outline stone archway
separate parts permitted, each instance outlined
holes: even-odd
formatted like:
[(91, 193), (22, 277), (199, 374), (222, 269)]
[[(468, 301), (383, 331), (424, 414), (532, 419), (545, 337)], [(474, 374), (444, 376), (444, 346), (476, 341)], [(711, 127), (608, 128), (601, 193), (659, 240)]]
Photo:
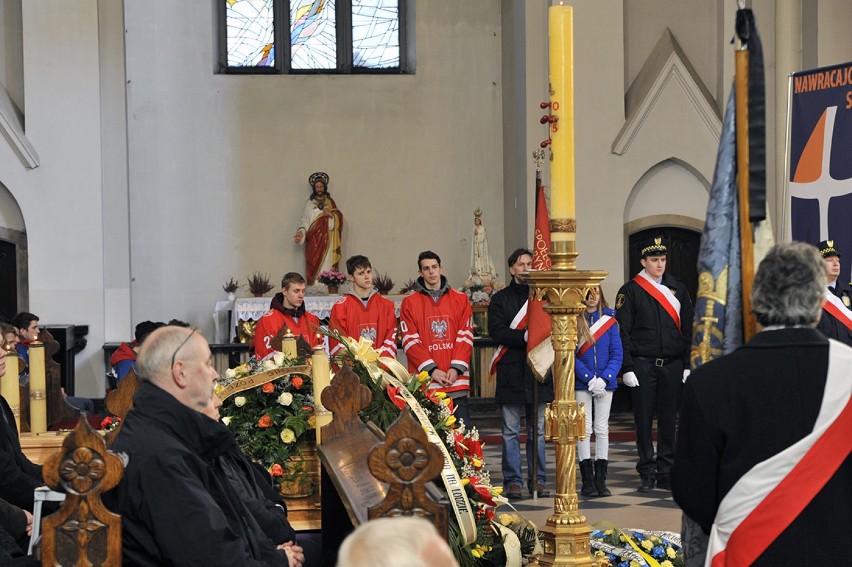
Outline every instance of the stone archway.
[(28, 250), (26, 230), (22, 213), (19, 204), (8, 189), (0, 181), (0, 319), (7, 321), (11, 319), (17, 312), (28, 309)]

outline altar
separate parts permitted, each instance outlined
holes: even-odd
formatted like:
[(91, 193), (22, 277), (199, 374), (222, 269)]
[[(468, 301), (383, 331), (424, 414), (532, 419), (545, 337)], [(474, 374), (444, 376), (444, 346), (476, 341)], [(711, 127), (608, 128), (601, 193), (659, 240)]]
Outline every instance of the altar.
[[(239, 333), (238, 329), (243, 328), (246, 323), (255, 322), (261, 318), (270, 308), (272, 296), (267, 297), (252, 297), (238, 298), (233, 301), (220, 301), (216, 303), (213, 314), (215, 326), (215, 343), (220, 344), (227, 342), (232, 343), (240, 335), (238, 342), (247, 342), (246, 333)], [(340, 295), (316, 295), (305, 297), (305, 307), (307, 311), (315, 315), (322, 321), (327, 320), (330, 315), (332, 306), (344, 296)], [(386, 295), (385, 297), (393, 302), (396, 316), (398, 319), (402, 301), (407, 295)]]

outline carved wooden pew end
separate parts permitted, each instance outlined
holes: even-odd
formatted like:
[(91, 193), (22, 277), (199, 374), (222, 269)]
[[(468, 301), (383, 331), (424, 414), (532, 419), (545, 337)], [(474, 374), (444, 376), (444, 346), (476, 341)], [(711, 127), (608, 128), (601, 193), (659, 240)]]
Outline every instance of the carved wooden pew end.
[(104, 440), (91, 426), (83, 416), (75, 428), (65, 439), (61, 449), (49, 457), (43, 467), (44, 480), (51, 489), (67, 493), (66, 498), (58, 511), (44, 519), (42, 523), (42, 565), (99, 565), (108, 567), (121, 565), (121, 517), (108, 510), (101, 501), (101, 494), (115, 487), (123, 476), (125, 463), (122, 458), (107, 450)]

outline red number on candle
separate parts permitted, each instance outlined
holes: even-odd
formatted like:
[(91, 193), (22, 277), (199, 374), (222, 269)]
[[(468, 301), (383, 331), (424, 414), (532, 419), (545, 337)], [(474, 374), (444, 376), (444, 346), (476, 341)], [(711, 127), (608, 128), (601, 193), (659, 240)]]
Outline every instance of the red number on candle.
[(558, 102), (559, 101), (553, 101), (551, 104), (551, 109), (554, 111), (558, 111), (560, 106)]
[(554, 123), (551, 127), (551, 131), (555, 133), (556, 132), (558, 131), (558, 126), (555, 124)]

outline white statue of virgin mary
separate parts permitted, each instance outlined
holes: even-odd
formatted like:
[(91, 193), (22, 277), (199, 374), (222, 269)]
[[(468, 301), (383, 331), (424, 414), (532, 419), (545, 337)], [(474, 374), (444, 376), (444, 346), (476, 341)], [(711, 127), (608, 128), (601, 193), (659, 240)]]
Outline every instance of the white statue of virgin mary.
[(472, 251), (470, 272), (472, 277), (479, 277), (485, 283), (491, 281), (497, 274), (489, 254), (486, 229), (482, 221), (482, 211), (477, 208), (474, 212), (474, 221), (472, 241)]

